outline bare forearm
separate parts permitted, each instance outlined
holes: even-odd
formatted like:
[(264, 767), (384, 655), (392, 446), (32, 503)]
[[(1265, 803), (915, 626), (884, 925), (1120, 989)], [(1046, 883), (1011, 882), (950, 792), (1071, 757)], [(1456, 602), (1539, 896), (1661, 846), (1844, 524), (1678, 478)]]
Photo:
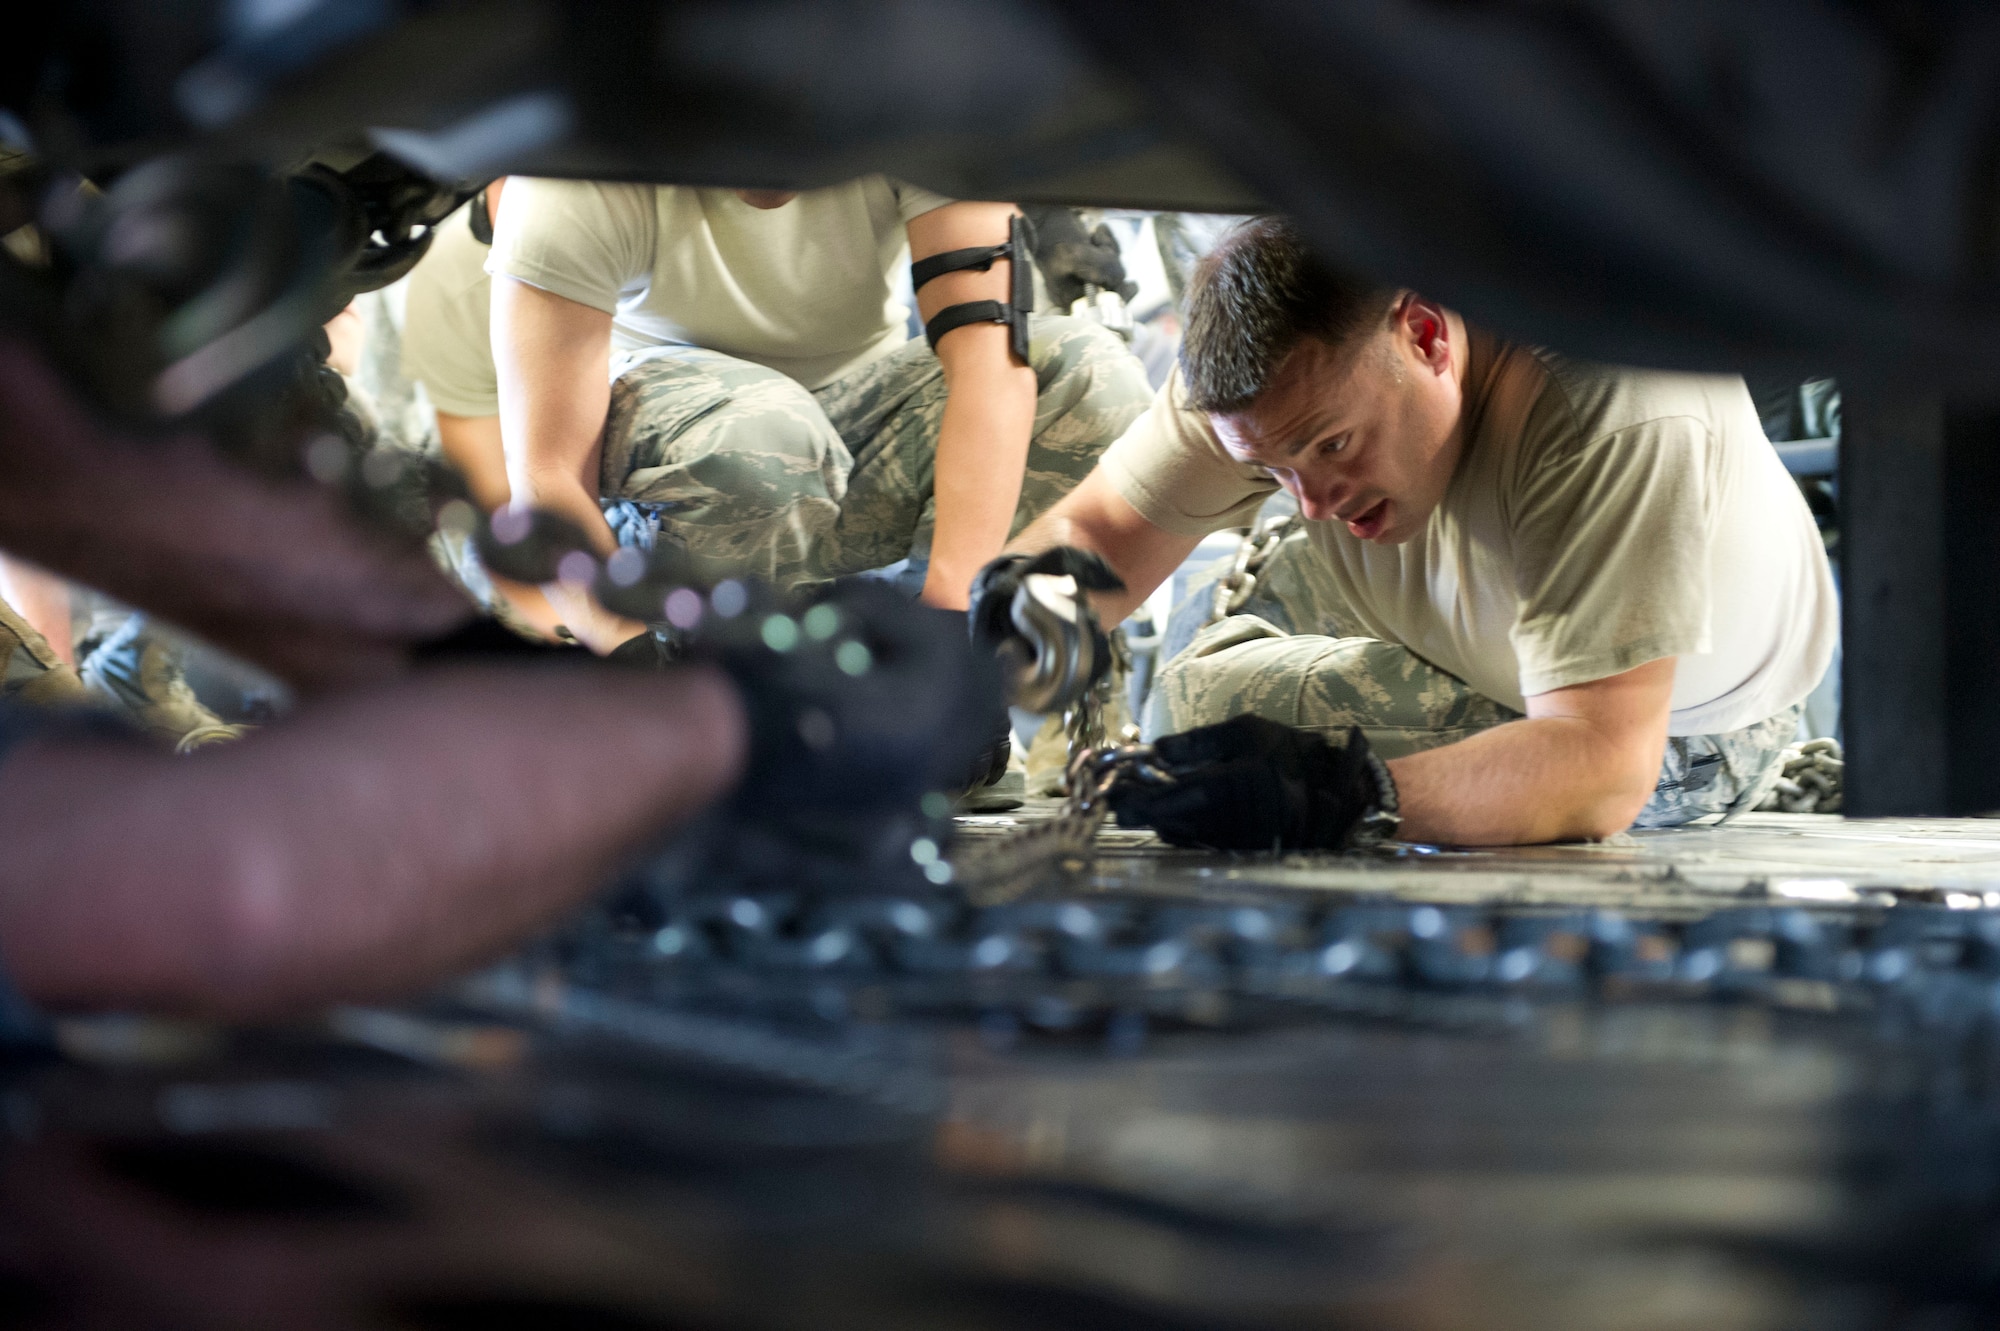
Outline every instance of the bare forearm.
[(508, 503), (510, 492), (499, 416), (465, 417), (438, 410), (436, 420), (440, 445), (447, 459), (461, 474), (475, 502), (485, 511), (492, 512)]
[(940, 345), (946, 355), (947, 401), (940, 430), (935, 467), (936, 522), (924, 600), (952, 610), (965, 608), (969, 584), (981, 566), (1001, 552), (1018, 506), (1036, 407), (1036, 380), (1032, 370), (1007, 358), (1004, 345), (987, 349), (973, 339), (983, 336), (1004, 343), (1006, 328), (992, 325), (957, 330)]
[(1405, 840), (1462, 845), (1527, 844), (1604, 837), (1629, 826), (1650, 795), (1661, 757), (1659, 744), (1652, 748), (1650, 761), (1582, 718), (1542, 716), (1509, 723), (1457, 743), (1388, 762), (1397, 785)]
[(1118, 545), (1116, 529), (1097, 512), (1074, 505), (1067, 498), (1036, 519), (1006, 544), (1009, 552), (1035, 554), (1061, 545), (1092, 550), (1103, 556), (1116, 567), (1119, 561), (1116, 553), (1105, 547)]
[(740, 771), (746, 740), (741, 704), (725, 679), (703, 670), (658, 677), (554, 668), (542, 671), (455, 669), (322, 705), (242, 743), (179, 761), (102, 744), (28, 747), (0, 768), (0, 832), (10, 851), (0, 870), (0, 949), (27, 994), (50, 1004), (134, 1004), (254, 1016), (317, 1003), (409, 991), (488, 955), (589, 896), (623, 855), (724, 791)]
[(1171, 534), (1150, 523), (1119, 495), (1101, 470), (1094, 470), (1075, 490), (1029, 526), (1006, 547), (1010, 552), (1033, 553), (1064, 545), (1092, 551), (1106, 558), (1127, 585), (1123, 592), (1094, 594), (1091, 601), (1104, 625), (1118, 624), (1177, 569), (1201, 538)]
[[(502, 276), (493, 285), (492, 327), (500, 405), (500, 432), (511, 501), (552, 512), (574, 523), (600, 557), (609, 555), (617, 544), (599, 506), (601, 440), (609, 405), (608, 372), (611, 320), (608, 314)], [(555, 615), (587, 646), (604, 653), (644, 627), (605, 613), (579, 591), (554, 583), (541, 589)]]
[(609, 404), (608, 374), (611, 316), (503, 276), (493, 281), (492, 329), (506, 475), (513, 501), (547, 509), (576, 522), (602, 554), (616, 545), (598, 507), (600, 442)]

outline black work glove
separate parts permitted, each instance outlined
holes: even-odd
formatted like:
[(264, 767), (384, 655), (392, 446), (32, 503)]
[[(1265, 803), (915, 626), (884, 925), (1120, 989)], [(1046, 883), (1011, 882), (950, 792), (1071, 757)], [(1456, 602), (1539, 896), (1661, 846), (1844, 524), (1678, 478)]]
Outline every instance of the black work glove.
[(1137, 283), (1128, 280), (1118, 242), (1108, 226), (1102, 224), (1087, 233), (1075, 209), (1057, 206), (1032, 206), (1024, 210), (1034, 229), (1033, 255), (1057, 312), (1067, 313), (1074, 301), (1086, 295), (1086, 284), (1117, 292), (1128, 302), (1137, 295)]
[[(1074, 700), (1070, 692), (1080, 693), (1110, 671), (1111, 655), (1108, 639), (1089, 604), (1086, 592), (1124, 590), (1125, 584), (1105, 560), (1094, 552), (1060, 545), (1032, 556), (1023, 554), (1002, 555), (982, 568), (971, 584), (968, 622), (974, 639), (1000, 655), (1015, 701), (1036, 711), (1049, 711)], [(1078, 588), (1075, 621), (1088, 638), (1088, 667), (1084, 678), (1055, 698), (1022, 696), (1023, 681), (1031, 674), (1040, 647), (1013, 617), (1014, 602), (1025, 577), (1033, 573), (1074, 577)]]
[(1035, 573), (1074, 576), (1080, 591), (1123, 591), (1126, 584), (1104, 559), (1095, 552), (1068, 546), (1056, 546), (1035, 555), (1004, 554), (989, 562), (976, 575), (970, 587), (968, 619), (974, 637), (996, 647), (1019, 633), (1011, 618), (1011, 606), (1024, 576)]
[[(948, 835), (951, 798), (964, 784), (1002, 709), (996, 662), (970, 642), (961, 616), (915, 604), (879, 581), (839, 581), (814, 599), (783, 597), (740, 583), (724, 583), (705, 597), (699, 621), (678, 629), (671, 654), (681, 661), (710, 663), (728, 674), (739, 689), (750, 722), (750, 753), (746, 773), (732, 794), (633, 868), (619, 898), (630, 906), (718, 887), (810, 893), (923, 891), (950, 881), (949, 867), (935, 859), (935, 848)], [(612, 654), (642, 667), (659, 665), (658, 645), (636, 639)], [(928, 858), (918, 853), (921, 838), (929, 840)]]
[(1365, 815), (1379, 807), (1381, 795), (1364, 734), (1351, 728), (1344, 746), (1334, 746), (1316, 734), (1245, 714), (1222, 723), (1160, 738), (1153, 747), (1157, 765), (1174, 778), (1171, 784), (1120, 783), (1108, 797), (1122, 827), (1152, 827), (1168, 844), (1233, 850), (1336, 849), (1345, 846)]

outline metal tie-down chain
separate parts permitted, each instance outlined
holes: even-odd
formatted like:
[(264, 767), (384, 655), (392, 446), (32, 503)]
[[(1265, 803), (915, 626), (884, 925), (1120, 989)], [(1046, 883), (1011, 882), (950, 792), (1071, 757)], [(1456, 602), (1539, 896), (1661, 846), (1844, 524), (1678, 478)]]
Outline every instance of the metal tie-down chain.
[(1757, 810), (1793, 813), (1832, 813), (1840, 811), (1843, 797), (1844, 769), (1841, 746), (1833, 739), (1816, 739), (1786, 748), (1782, 756), (1780, 774), (1771, 790), (1757, 806)]
[[(1112, 744), (1104, 719), (1115, 670), (1091, 686), (1060, 713), (1067, 739), (1066, 800), (1061, 812), (997, 840), (964, 847), (954, 856), (955, 880), (968, 891), (986, 897), (1017, 895), (1044, 881), (1057, 871), (1085, 868), (1092, 856), (1095, 838), (1108, 813), (1108, 792), (1122, 780), (1172, 781), (1171, 777), (1153, 763), (1151, 746)], [(1245, 531), (1230, 568), (1215, 584), (1210, 623), (1239, 611), (1256, 591), (1261, 571), (1299, 520), (1295, 514), (1274, 516)], [(1045, 650), (1066, 650), (1062, 644), (1048, 643)]]
[(1064, 805), (1057, 815), (1026, 825), (998, 839), (961, 845), (952, 857), (953, 881), (975, 902), (986, 903), (1016, 897), (1058, 876), (1086, 868), (1094, 853), (1096, 836), (1109, 812), (1108, 796), (1117, 785), (1127, 781), (1167, 783), (1174, 779), (1155, 764), (1151, 745), (1100, 746), (1076, 748), (1069, 762)]
[[(1122, 747), (1138, 739), (1137, 728), (1126, 724), (1118, 734), (1111, 733), (1106, 717), (1110, 714), (1114, 690), (1129, 677), (1132, 667), (1131, 654), (1120, 629), (1114, 629), (1106, 635), (1106, 643), (1111, 656), (1111, 665), (1103, 677), (1090, 686), (1083, 695), (1062, 711), (1062, 722), (1067, 742), (1065, 771), (1074, 766), (1079, 756), (1088, 751)], [(1069, 789), (1066, 777), (1064, 791)]]
[(1213, 623), (1239, 612), (1255, 593), (1262, 570), (1284, 539), (1299, 522), (1296, 514), (1268, 517), (1251, 529), (1246, 530), (1229, 569), (1215, 584), (1211, 609), (1207, 622)]

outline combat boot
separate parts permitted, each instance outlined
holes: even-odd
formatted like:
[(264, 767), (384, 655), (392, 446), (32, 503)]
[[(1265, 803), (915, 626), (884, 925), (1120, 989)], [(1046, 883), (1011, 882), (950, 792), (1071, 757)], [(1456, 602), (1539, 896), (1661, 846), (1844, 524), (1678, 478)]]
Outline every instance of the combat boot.
[(991, 763), (983, 779), (960, 795), (955, 806), (957, 813), (996, 813), (1017, 809), (1025, 802), (1027, 766), (1018, 748), (1009, 737), (1001, 750), (996, 750), (995, 757), (1004, 751), (1004, 760)]
[(178, 650), (149, 631), (144, 616), (134, 615), (97, 645), (83, 660), (78, 672), (85, 687), (100, 698), (116, 704), (156, 740), (180, 753), (240, 737), (249, 727), (227, 723), (200, 702), (185, 680)]

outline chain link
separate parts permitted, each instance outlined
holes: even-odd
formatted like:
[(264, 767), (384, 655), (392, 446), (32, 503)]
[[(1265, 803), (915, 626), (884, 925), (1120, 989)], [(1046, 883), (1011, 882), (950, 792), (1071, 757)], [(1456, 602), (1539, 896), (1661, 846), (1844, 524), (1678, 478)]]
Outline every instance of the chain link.
[[(1120, 629), (1113, 629), (1105, 638), (1110, 655), (1110, 664), (1103, 677), (1093, 682), (1080, 699), (1062, 712), (1062, 721), (1067, 740), (1066, 773), (1084, 753), (1103, 749), (1118, 742), (1136, 738), (1136, 734), (1112, 736), (1109, 732), (1106, 718), (1111, 709), (1113, 690), (1129, 677), (1131, 656)], [(1069, 789), (1066, 781), (1064, 791)]]
[[(1063, 724), (1067, 739), (1066, 772), (1073, 770), (1080, 757), (1103, 748), (1106, 742), (1104, 716), (1106, 701), (1103, 681), (1095, 684), (1073, 705), (1063, 712)], [(1065, 793), (1070, 793), (1066, 775)]]
[[(1029, 891), (1060, 869), (1073, 872), (1087, 866), (1107, 810), (1106, 796), (1120, 780), (1172, 781), (1153, 761), (1150, 745), (1115, 745), (1106, 730), (1105, 717), (1118, 671), (1113, 670), (1061, 714), (1067, 742), (1063, 811), (997, 840), (963, 848), (953, 861), (957, 881), (968, 891), (986, 899), (1004, 899)], [(1245, 532), (1229, 569), (1215, 585), (1210, 622), (1238, 612), (1255, 592), (1261, 570), (1299, 521), (1296, 514), (1270, 517)], [(1112, 634), (1114, 653), (1123, 647)]]
[(1010, 900), (1050, 881), (1087, 868), (1095, 853), (1096, 836), (1109, 812), (1108, 795), (1124, 781), (1168, 782), (1173, 779), (1155, 764), (1150, 745), (1074, 747), (1065, 776), (1066, 797), (1061, 812), (991, 840), (963, 844), (952, 857), (955, 883), (975, 902)]
[(1105, 635), (1112, 663), (1104, 677), (1092, 684), (1083, 696), (1060, 714), (1066, 739), (1065, 772), (1062, 793), (1069, 793), (1068, 773), (1084, 753), (1136, 743), (1139, 737), (1138, 727), (1126, 723), (1114, 734), (1106, 717), (1111, 715), (1115, 690), (1129, 684), (1132, 667), (1132, 654), (1121, 625)]
[(1297, 514), (1268, 517), (1254, 527), (1245, 531), (1230, 568), (1215, 584), (1208, 623), (1213, 623), (1239, 612), (1255, 593), (1263, 568), (1298, 522)]
[(1786, 748), (1782, 756), (1780, 774), (1771, 790), (1757, 806), (1757, 810), (1793, 813), (1835, 813), (1843, 807), (1844, 765), (1841, 746), (1833, 739), (1816, 739)]

